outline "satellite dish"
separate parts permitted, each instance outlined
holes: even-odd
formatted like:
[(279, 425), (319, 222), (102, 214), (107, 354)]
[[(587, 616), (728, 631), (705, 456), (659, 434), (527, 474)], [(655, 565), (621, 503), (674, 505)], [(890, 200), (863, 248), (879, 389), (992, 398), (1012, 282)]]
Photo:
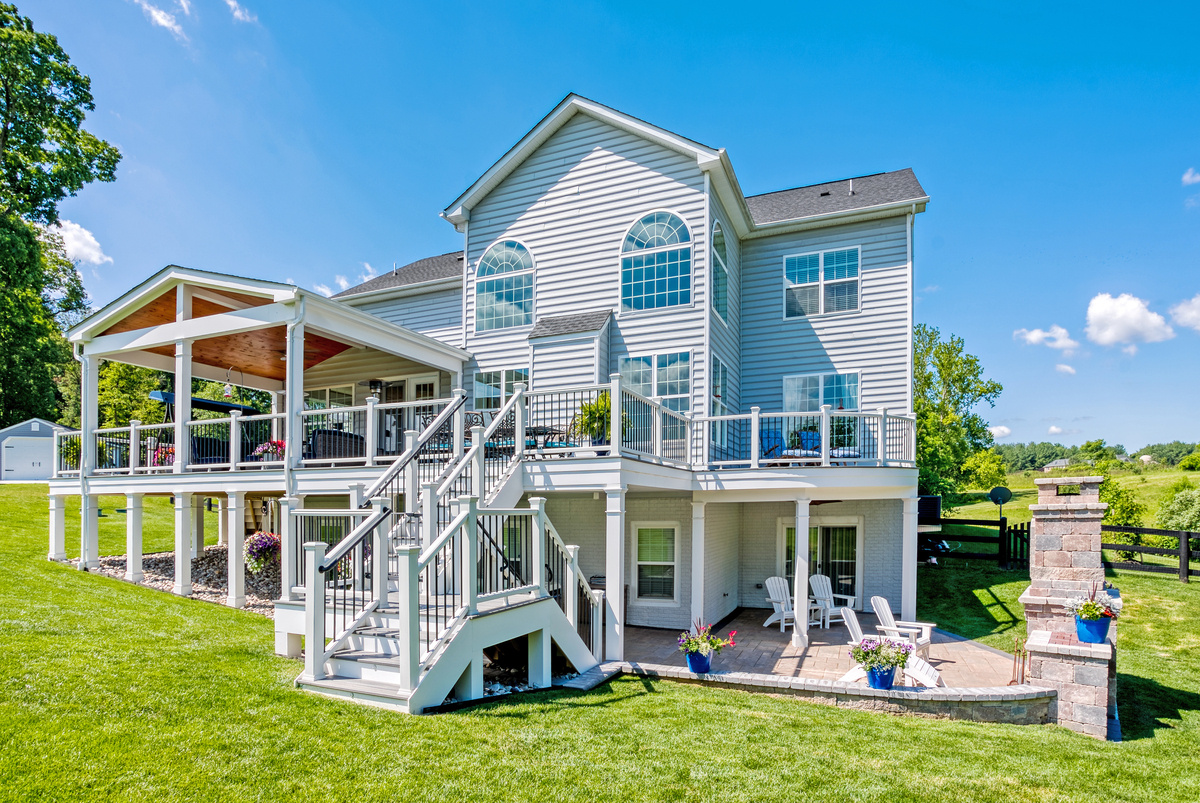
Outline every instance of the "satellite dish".
[(1012, 492), (1007, 487), (997, 486), (988, 493), (988, 497), (993, 503), (1001, 506), (1011, 500), (1012, 496)]

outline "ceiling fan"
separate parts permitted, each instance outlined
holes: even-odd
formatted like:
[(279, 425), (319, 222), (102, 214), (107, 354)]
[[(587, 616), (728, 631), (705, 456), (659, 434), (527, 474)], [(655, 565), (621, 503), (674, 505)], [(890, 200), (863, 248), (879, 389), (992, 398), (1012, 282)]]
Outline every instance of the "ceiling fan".
[(393, 381), (374, 379), (362, 380), (357, 383), (359, 386), (368, 387), (373, 395), (380, 395), (384, 389), (396, 385), (403, 384), (403, 380), (395, 380)]

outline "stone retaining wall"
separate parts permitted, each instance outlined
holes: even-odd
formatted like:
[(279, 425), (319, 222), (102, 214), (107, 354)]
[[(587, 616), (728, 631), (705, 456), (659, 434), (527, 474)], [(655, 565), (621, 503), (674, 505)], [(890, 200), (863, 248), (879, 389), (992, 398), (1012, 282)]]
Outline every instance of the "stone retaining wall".
[(1116, 671), (1115, 652), (1112, 644), (1083, 644), (1065, 634), (1037, 631), (1030, 635), (1027, 646), (1030, 656), (1030, 680), (1038, 685), (1057, 689), (1058, 696), (1051, 706), (1051, 714), (1058, 723), (1075, 731), (1099, 738), (1119, 738), (1119, 733), (1110, 729), (1119, 729), (1116, 719)]

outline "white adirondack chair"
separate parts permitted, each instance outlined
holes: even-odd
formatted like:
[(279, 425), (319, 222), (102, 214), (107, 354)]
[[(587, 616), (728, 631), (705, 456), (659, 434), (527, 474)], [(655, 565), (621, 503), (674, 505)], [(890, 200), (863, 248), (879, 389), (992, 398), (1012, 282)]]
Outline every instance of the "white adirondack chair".
[(832, 620), (845, 621), (835, 600), (842, 599), (848, 607), (853, 607), (857, 598), (853, 595), (833, 594), (831, 582), (827, 576), (814, 574), (809, 579), (809, 585), (812, 590), (815, 609), (819, 616), (821, 627), (828, 629)]
[(933, 623), (899, 621), (895, 620), (887, 600), (880, 596), (872, 596), (871, 601), (872, 607), (879, 621), (877, 628), (880, 632), (887, 636), (908, 642), (913, 646), (915, 655), (927, 658), (932, 636), (931, 630), (937, 625)]
[[(927, 662), (914, 653), (909, 655), (903, 670), (907, 685), (933, 687), (946, 686), (939, 672)], [(851, 608), (842, 608), (840, 612), (850, 635), (849, 644), (853, 646), (862, 641), (864, 637), (855, 613)], [(866, 671), (857, 665), (838, 680), (848, 683), (856, 682), (866, 677)]]
[(793, 607), (791, 590), (785, 578), (776, 576), (767, 578), (765, 584), (768, 594), (767, 601), (771, 603), (774, 610), (770, 617), (764, 622), (764, 628), (776, 622), (779, 623), (781, 632), (786, 632), (785, 628), (790, 625), (794, 626), (796, 621)]

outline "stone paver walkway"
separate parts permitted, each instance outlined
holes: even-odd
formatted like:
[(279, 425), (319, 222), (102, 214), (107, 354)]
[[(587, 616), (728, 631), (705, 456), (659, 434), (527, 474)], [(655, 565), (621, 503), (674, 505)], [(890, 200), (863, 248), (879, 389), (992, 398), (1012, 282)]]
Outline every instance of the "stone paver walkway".
[[(835, 622), (829, 629), (809, 628), (809, 648), (804, 653), (791, 645), (791, 629), (782, 635), (777, 625), (763, 628), (762, 623), (770, 614), (769, 610), (746, 609), (717, 632), (721, 637), (736, 629), (736, 647), (727, 649), (713, 660), (713, 672), (743, 672), (831, 680), (837, 680), (855, 666), (848, 653), (848, 630)], [(1013, 657), (988, 647), (935, 629), (928, 660), (941, 674), (947, 687), (980, 687), (1005, 686), (1012, 679)], [(678, 632), (661, 629), (630, 626), (626, 630), (625, 661), (645, 664), (682, 665), (685, 660), (677, 645)], [(871, 613), (858, 613), (858, 618), (864, 634), (875, 634), (877, 621)]]

